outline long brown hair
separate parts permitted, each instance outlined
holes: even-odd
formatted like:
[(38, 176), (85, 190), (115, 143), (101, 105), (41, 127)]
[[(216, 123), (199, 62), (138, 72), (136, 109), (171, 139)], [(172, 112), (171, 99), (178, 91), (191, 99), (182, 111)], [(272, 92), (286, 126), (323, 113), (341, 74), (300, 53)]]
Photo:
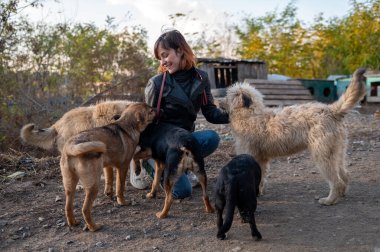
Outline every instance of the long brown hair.
[[(159, 46), (167, 50), (172, 49), (176, 50), (180, 49), (183, 52), (179, 66), (179, 70), (188, 70), (196, 66), (196, 58), (192, 50), (181, 33), (177, 30), (172, 30), (162, 33), (157, 40), (154, 45), (154, 54), (156, 59), (161, 60), (158, 54), (158, 50)], [(158, 67), (158, 72), (165, 72), (166, 68), (160, 64), (159, 69)]]

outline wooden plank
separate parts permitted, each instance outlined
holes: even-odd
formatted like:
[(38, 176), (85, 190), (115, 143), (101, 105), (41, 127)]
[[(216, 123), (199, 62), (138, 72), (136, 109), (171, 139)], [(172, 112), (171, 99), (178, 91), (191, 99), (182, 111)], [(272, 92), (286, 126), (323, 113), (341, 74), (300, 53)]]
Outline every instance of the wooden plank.
[(274, 84), (250, 84), (253, 86), (258, 89), (262, 88), (271, 89), (276, 89), (280, 88), (285, 89), (304, 89), (306, 88), (302, 85), (294, 85), (280, 84), (282, 85)]
[(298, 104), (302, 104), (311, 102), (313, 101), (305, 100), (264, 100), (264, 104), (267, 106), (286, 106)]
[(264, 95), (264, 100), (273, 100), (277, 99), (278, 100), (313, 100), (313, 97), (308, 95), (293, 95), (284, 94), (280, 95)]
[(309, 91), (310, 90), (304, 89), (291, 90), (285, 89), (256, 89), (260, 92), (265, 95), (285, 94), (294, 95), (307, 95), (311, 96), (311, 95)]
[(280, 81), (276, 80), (272, 80), (254, 79), (245, 79), (244, 82), (251, 84), (270, 84), (285, 85), (283, 84), (292, 85), (302, 85), (301, 81), (296, 80)]
[(223, 66), (225, 65), (218, 65), (213, 67), (216, 69), (237, 69), (237, 66), (231, 65)]

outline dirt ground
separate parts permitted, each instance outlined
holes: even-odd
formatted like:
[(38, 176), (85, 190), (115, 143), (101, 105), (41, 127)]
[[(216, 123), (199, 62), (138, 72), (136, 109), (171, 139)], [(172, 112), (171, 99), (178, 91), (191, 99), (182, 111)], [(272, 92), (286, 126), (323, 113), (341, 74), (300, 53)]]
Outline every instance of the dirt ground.
[[(201, 199), (200, 187), (194, 188), (192, 197), (173, 204), (168, 218), (162, 220), (155, 218), (155, 213), (163, 207), (163, 192), (159, 191), (157, 199), (145, 199), (146, 190), (136, 190), (128, 182), (126, 196), (133, 203), (128, 206), (120, 207), (100, 192), (93, 209), (93, 216), (97, 222), (104, 225), (100, 231), (94, 233), (82, 230), (84, 224), (80, 212), (84, 191), (78, 191), (76, 195), (76, 217), (82, 221), (81, 225), (70, 229), (65, 222), (64, 209), (65, 198), (60, 174), (58, 157), (36, 158), (25, 153), (9, 152), (0, 155), (0, 251), (177, 251), (356, 251), (380, 251), (380, 118), (375, 118), (373, 114), (380, 105), (358, 108), (347, 116), (346, 121), (349, 132), (349, 144), (347, 156), (347, 167), (350, 173), (350, 188), (346, 197), (334, 206), (319, 206), (317, 199), (328, 195), (328, 185), (312, 163), (308, 152), (300, 153), (289, 158), (276, 159), (272, 164), (266, 194), (258, 199), (258, 209), (256, 215), (256, 222), (263, 237), (263, 241), (255, 241), (250, 235), (249, 224), (242, 224), (237, 214), (226, 240), (221, 241), (216, 238), (216, 214), (206, 214)], [(210, 196), (213, 189), (218, 170), (234, 156), (233, 141), (228, 125), (211, 125), (201, 118), (198, 122), (198, 129), (211, 128), (218, 131), (222, 139), (219, 149), (205, 160), (209, 183)], [(25, 177), (11, 180), (8, 176), (18, 171), (24, 172)]]

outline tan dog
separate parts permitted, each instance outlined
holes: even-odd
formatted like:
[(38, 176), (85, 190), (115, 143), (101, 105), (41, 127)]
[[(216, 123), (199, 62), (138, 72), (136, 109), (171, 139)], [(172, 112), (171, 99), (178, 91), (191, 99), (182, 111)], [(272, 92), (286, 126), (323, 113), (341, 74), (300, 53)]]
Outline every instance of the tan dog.
[[(86, 107), (78, 107), (67, 112), (56, 122), (48, 128), (44, 129), (36, 129), (35, 124), (27, 124), (21, 129), (20, 136), (25, 143), (43, 148), (48, 150), (57, 148), (59, 152), (62, 152), (63, 146), (66, 140), (78, 133), (85, 130), (106, 125), (112, 122), (115, 115), (120, 115), (127, 106), (134, 102), (122, 100), (113, 100), (105, 101)], [(104, 193), (112, 198), (113, 192), (113, 176), (112, 167), (105, 167), (104, 173), (106, 178), (106, 183)]]
[[(227, 99), (232, 131), (236, 141), (236, 154), (252, 154), (262, 168), (262, 177), (264, 179), (269, 168), (270, 159), (281, 156), (288, 156), (306, 149), (310, 150), (312, 157), (329, 184), (330, 190), (328, 197), (319, 199), (319, 203), (325, 205), (335, 204), (340, 196), (344, 196), (347, 188), (348, 176), (344, 163), (347, 141), (346, 130), (343, 123), (344, 115), (351, 109), (365, 96), (366, 92), (363, 74), (365, 73), (365, 69), (358, 69), (354, 74), (352, 81), (345, 93), (334, 103), (329, 105), (316, 102), (290, 106), (276, 109), (265, 107), (262, 94), (248, 84), (236, 84), (227, 90)], [(259, 191), (263, 193), (264, 185), (262, 178)]]
[(137, 145), (139, 140), (140, 134), (146, 127), (150, 123), (154, 120), (156, 113), (150, 106), (144, 103), (135, 103), (127, 107), (116, 122), (104, 126), (91, 129), (81, 132), (67, 140), (62, 150), (60, 164), (66, 198), (65, 213), (69, 227), (79, 223), (75, 220), (73, 209), (75, 187), (80, 179), (82, 183), (86, 194), (82, 209), (82, 213), (87, 226), (91, 232), (97, 230), (101, 227), (93, 222), (91, 215), (92, 205), (97, 195), (99, 187), (101, 173), (103, 167), (115, 167), (117, 170), (117, 175), (116, 188), (117, 200), (119, 204), (126, 204), (124, 197), (125, 178)]
[(20, 135), (23, 141), (28, 144), (40, 147), (44, 149), (49, 150), (56, 148), (61, 152), (65, 141), (72, 136), (84, 130), (85, 130), (106, 125), (112, 122), (115, 115), (120, 115), (127, 106), (132, 103), (131, 101), (117, 100), (111, 101), (104, 101), (91, 106), (75, 108), (67, 112), (56, 122), (48, 128), (44, 129), (36, 129), (35, 124), (26, 124), (21, 130)]

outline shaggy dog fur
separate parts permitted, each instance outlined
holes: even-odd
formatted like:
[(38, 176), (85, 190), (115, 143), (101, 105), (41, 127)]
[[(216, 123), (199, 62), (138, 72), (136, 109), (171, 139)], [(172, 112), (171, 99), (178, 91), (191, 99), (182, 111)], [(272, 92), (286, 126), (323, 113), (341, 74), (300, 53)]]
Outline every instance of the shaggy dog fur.
[[(63, 146), (67, 139), (82, 131), (97, 127), (104, 126), (114, 121), (116, 115), (120, 116), (124, 109), (133, 102), (122, 100), (110, 100), (98, 103), (94, 105), (83, 107), (78, 107), (67, 112), (56, 122), (48, 128), (42, 129), (38, 129), (35, 124), (28, 124), (23, 127), (20, 132), (20, 136), (25, 143), (48, 150), (57, 148), (61, 154)], [(105, 186), (104, 193), (110, 197), (113, 196), (113, 167), (105, 167), (104, 172), (106, 184)]]
[(126, 108), (119, 119), (113, 123), (102, 127), (93, 128), (79, 133), (68, 139), (64, 145), (61, 155), (60, 166), (65, 190), (66, 200), (65, 213), (69, 227), (80, 223), (75, 220), (73, 208), (75, 189), (79, 179), (82, 183), (86, 194), (82, 209), (82, 213), (87, 226), (90, 231), (96, 231), (101, 227), (93, 222), (91, 215), (92, 205), (98, 193), (101, 173), (103, 167), (115, 167), (117, 171), (116, 190), (117, 200), (120, 205), (125, 205), (124, 192), (126, 175), (137, 145), (139, 141), (140, 134), (146, 127), (150, 123), (154, 120), (156, 113), (150, 106), (144, 103), (135, 103)]
[[(217, 237), (222, 240), (226, 237), (225, 233), (229, 231), (233, 221), (235, 207), (237, 206), (241, 217), (244, 222), (250, 224), (251, 232), (252, 237), (257, 237), (256, 240), (260, 240), (262, 237), (256, 226), (255, 217), (255, 213), (257, 205), (257, 200), (256, 198), (259, 192), (259, 186), (261, 178), (261, 172), (259, 164), (249, 155), (245, 154), (242, 154), (235, 157), (225, 166), (220, 171), (217, 180), (215, 190), (215, 207), (217, 211), (217, 224), (218, 230)], [(225, 220), (223, 224), (223, 212), (225, 208)]]
[(162, 172), (164, 176), (164, 181), (165, 201), (164, 206), (161, 212), (156, 213), (157, 218), (166, 218), (170, 209), (173, 199), (172, 192), (172, 188), (180, 176), (188, 170), (192, 171), (198, 178), (202, 188), (202, 197), (207, 213), (215, 212), (210, 203), (207, 193), (207, 176), (204, 167), (204, 160), (202, 156), (200, 145), (190, 132), (186, 130), (171, 124), (159, 122), (158, 124), (150, 124), (147, 128), (141, 135), (139, 144), (142, 150), (133, 157), (136, 161), (140, 159), (145, 159), (151, 156), (156, 162), (155, 174), (152, 186), (151, 192), (147, 194), (147, 198), (154, 198), (158, 187), (161, 181)]
[[(270, 160), (276, 157), (291, 155), (308, 148), (314, 161), (329, 184), (330, 190), (328, 197), (318, 199), (319, 203), (325, 205), (335, 204), (346, 192), (348, 180), (348, 176), (345, 166), (345, 156), (347, 141), (347, 135), (343, 121), (345, 114), (357, 104), (366, 94), (364, 78), (365, 69), (358, 69), (354, 74), (351, 82), (345, 93), (335, 102), (329, 105), (316, 102), (290, 106), (282, 108), (271, 108), (265, 107), (262, 94), (249, 84), (236, 84), (227, 90), (227, 102), (232, 130), (236, 141), (236, 150), (237, 154), (247, 153), (252, 155), (258, 162), (262, 170), (262, 176), (264, 179), (269, 168)], [(263, 193), (264, 187), (263, 178), (260, 185), (260, 192)]]

